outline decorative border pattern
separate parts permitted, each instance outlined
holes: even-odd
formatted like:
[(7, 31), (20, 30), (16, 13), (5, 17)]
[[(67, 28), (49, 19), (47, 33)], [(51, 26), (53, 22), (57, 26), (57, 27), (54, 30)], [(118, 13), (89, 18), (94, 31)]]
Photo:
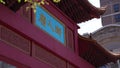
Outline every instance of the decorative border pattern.
[(52, 66), (54, 68), (66, 68), (66, 61), (59, 57), (47, 50), (41, 47), (33, 42), (32, 45), (33, 46), (32, 49), (33, 47), (32, 51), (33, 49), (32, 56), (41, 61)]
[(1, 26), (0, 29), (0, 40), (6, 42), (6, 43), (11, 45), (12, 46), (22, 51), (27, 54), (30, 54), (30, 40), (27, 39), (23, 37), (11, 30), (3, 26)]

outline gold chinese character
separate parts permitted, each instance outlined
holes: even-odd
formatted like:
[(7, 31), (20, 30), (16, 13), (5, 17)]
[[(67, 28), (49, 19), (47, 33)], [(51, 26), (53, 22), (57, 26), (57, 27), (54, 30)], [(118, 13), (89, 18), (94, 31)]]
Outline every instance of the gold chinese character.
[(44, 27), (45, 25), (46, 27), (46, 17), (42, 14), (40, 14), (40, 21)]
[(48, 25), (53, 32), (55, 31), (50, 21), (49, 21)]
[(61, 30), (57, 25), (55, 28), (55, 32), (59, 35), (61, 36)]

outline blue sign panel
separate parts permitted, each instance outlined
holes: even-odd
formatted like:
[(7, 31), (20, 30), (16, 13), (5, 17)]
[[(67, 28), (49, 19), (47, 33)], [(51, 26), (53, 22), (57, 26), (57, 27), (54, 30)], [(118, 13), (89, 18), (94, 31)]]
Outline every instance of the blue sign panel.
[(37, 26), (41, 29), (46, 32), (53, 37), (59, 41), (64, 44), (65, 42), (65, 31), (64, 26), (61, 22), (56, 19), (41, 7), (39, 6), (36, 7), (36, 11), (35, 16), (36, 14), (35, 25)]

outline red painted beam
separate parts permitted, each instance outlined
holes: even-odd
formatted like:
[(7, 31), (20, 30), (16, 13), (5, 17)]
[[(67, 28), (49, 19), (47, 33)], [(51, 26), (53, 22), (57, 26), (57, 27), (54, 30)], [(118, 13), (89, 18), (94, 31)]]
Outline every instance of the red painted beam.
[[(37, 60), (35, 58), (32, 57), (31, 56), (27, 55), (15, 48), (14, 48), (7, 44), (1, 41), (0, 41), (0, 60), (3, 60), (3, 61), (5, 60), (6, 61), (9, 63), (15, 65), (19, 67), (20, 65), (23, 65), (24, 66), (24, 65), (32, 68), (38, 68), (38, 67), (41, 67), (41, 68), (52, 68), (48, 65)], [(7, 60), (4, 59), (5, 57), (10, 58)], [(11, 63), (11, 60), (13, 60)], [(15, 61), (14, 63), (13, 61)], [(6, 56), (4, 57), (4, 56)], [(19, 64), (19, 63), (21, 63)], [(3, 56), (3, 57), (2, 56)], [(16, 63), (17, 62), (17, 63)], [(22, 66), (21, 66), (22, 67)]]

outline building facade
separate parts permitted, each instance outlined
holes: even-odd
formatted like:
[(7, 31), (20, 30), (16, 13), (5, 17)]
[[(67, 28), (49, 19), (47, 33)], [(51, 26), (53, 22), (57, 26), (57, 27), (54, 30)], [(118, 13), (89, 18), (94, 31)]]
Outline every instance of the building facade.
[(103, 6), (107, 6), (106, 11), (101, 17), (102, 19), (102, 24), (103, 26), (111, 24), (120, 24), (120, 0), (100, 0), (100, 5)]
[[(120, 41), (118, 40), (115, 41), (115, 39), (119, 39), (119, 33), (115, 33), (118, 32), (119, 32), (120, 28), (119, 29), (120, 21), (120, 1), (118, 0), (100, 0), (101, 7), (102, 6), (108, 5), (107, 6), (107, 8), (105, 13), (101, 16), (102, 18), (103, 29), (102, 27), (100, 30), (104, 30), (103, 33), (109, 33), (107, 34), (111, 33), (111, 35), (107, 35), (105, 36), (103, 34), (103, 37), (105, 37), (109, 36), (107, 37), (113, 36), (115, 36), (107, 39), (110, 40), (111, 39), (112, 40), (108, 47), (106, 45), (107, 48), (111, 50), (111, 48), (115, 49), (114, 48), (119, 48), (117, 49), (118, 51), (120, 47), (119, 47), (120, 43), (116, 43)], [(115, 42), (113, 43), (112, 42), (113, 40)], [(112, 45), (113, 45), (115, 46), (113, 47)]]
[[(84, 35), (85, 37), (89, 37), (90, 36), (95, 40), (103, 47), (115, 56), (119, 54), (120, 54), (120, 33), (119, 35), (120, 31), (120, 0), (100, 0), (100, 5), (103, 6), (107, 6), (106, 11), (101, 17), (102, 19), (102, 23), (103, 27), (94, 32), (89, 35), (89, 34)], [(120, 68), (120, 66), (119, 59), (113, 62), (109, 62), (100, 67), (101, 68)]]

